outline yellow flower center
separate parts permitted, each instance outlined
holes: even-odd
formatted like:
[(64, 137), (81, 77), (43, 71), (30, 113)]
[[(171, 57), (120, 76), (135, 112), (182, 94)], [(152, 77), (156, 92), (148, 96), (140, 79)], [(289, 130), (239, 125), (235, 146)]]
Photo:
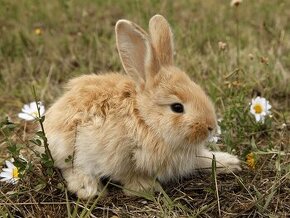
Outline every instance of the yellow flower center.
[(36, 118), (38, 117), (38, 112), (36, 111), (34, 112), (32, 112), (31, 115)]
[(12, 176), (14, 178), (18, 178), (19, 172), (18, 173), (18, 169), (16, 166), (14, 169), (13, 167)]
[(262, 105), (261, 104), (257, 104), (253, 107), (255, 111), (255, 113), (259, 114), (262, 113), (263, 109)]
[(37, 35), (41, 35), (42, 33), (42, 29), (40, 28), (36, 28), (34, 31), (35, 34)]

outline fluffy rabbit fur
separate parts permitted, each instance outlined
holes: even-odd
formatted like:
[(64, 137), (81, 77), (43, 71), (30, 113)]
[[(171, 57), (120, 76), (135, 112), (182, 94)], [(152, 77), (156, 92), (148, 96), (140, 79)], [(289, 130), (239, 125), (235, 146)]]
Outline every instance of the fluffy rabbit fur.
[[(118, 52), (127, 75), (116, 73), (98, 75), (86, 75), (73, 79), (67, 84), (65, 93), (51, 107), (47, 112), (44, 126), (56, 167), (60, 168), (70, 191), (75, 193), (81, 198), (88, 198), (99, 194), (103, 187), (100, 181), (100, 177), (108, 177), (122, 184), (125, 192), (147, 190), (151, 188), (158, 189), (158, 183), (153, 180), (163, 182), (191, 174), (197, 169), (206, 168), (211, 169), (213, 153), (217, 161), (218, 172), (228, 172), (241, 169), (238, 158), (230, 154), (222, 152), (212, 152), (206, 149), (204, 145), (208, 138), (216, 128), (217, 124), (216, 117), (213, 105), (202, 89), (188, 77), (186, 73), (174, 66), (173, 59), (174, 50), (172, 33), (169, 25), (165, 18), (160, 15), (154, 15), (149, 22), (149, 36), (142, 28), (127, 20), (119, 20), (115, 27)], [(178, 102), (179, 111), (175, 113), (172, 106)], [(64, 161), (70, 154), (74, 160), (68, 163)]]

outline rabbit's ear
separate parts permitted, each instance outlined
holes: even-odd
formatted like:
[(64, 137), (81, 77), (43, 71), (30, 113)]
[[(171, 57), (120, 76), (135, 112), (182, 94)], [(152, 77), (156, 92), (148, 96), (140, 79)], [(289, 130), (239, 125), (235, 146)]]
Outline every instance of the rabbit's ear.
[(173, 55), (174, 51), (173, 36), (170, 26), (166, 19), (163, 16), (159, 15), (155, 15), (150, 19), (149, 24), (149, 30), (152, 41), (152, 44), (156, 52), (156, 55), (159, 60), (160, 64), (163, 66), (172, 65), (173, 63)]
[(117, 47), (121, 61), (126, 72), (129, 75), (136, 81), (141, 84), (149, 80), (159, 71), (159, 66), (158, 61), (155, 57), (153, 49), (148, 36), (146, 32), (141, 28), (137, 25), (129, 21), (125, 20), (119, 20), (117, 23), (115, 28), (116, 34)]

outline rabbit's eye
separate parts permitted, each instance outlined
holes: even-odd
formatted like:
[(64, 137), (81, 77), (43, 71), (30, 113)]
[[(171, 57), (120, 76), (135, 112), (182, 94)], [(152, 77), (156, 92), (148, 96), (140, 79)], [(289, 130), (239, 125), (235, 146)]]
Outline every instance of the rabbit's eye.
[(184, 112), (184, 108), (182, 104), (180, 103), (174, 103), (169, 106), (171, 106), (171, 110), (174, 112), (179, 113), (183, 113)]

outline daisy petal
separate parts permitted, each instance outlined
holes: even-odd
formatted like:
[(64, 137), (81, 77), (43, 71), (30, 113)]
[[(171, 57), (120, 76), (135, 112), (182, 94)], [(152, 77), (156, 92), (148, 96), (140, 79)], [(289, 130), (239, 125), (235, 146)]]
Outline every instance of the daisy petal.
[(42, 103), (40, 102), (35, 103), (37, 102), (32, 102), (30, 103), (30, 107), (32, 111), (33, 112), (37, 112), (38, 111), (37, 107), (41, 107), (42, 105)]
[(261, 116), (256, 114), (255, 117), (256, 121), (259, 122), (261, 118)]
[(35, 119), (32, 115), (25, 113), (19, 113), (18, 116), (19, 118), (29, 121), (31, 121)]
[(5, 178), (0, 179), (0, 182), (5, 182), (9, 180), (10, 178), (5, 177)]
[(28, 104), (25, 104), (22, 109), (22, 112), (26, 113), (30, 113), (31, 110)]
[(0, 177), (9, 178), (13, 177), (12, 176), (12, 174), (8, 172), (1, 172), (0, 175)]
[(42, 104), (40, 107), (40, 116), (43, 116), (45, 112), (45, 108)]
[(5, 163), (8, 168), (12, 168), (13, 169), (15, 167), (13, 163), (10, 161), (6, 160)]
[(12, 173), (13, 171), (13, 169), (11, 168), (3, 168), (2, 171), (4, 172), (8, 172)]

